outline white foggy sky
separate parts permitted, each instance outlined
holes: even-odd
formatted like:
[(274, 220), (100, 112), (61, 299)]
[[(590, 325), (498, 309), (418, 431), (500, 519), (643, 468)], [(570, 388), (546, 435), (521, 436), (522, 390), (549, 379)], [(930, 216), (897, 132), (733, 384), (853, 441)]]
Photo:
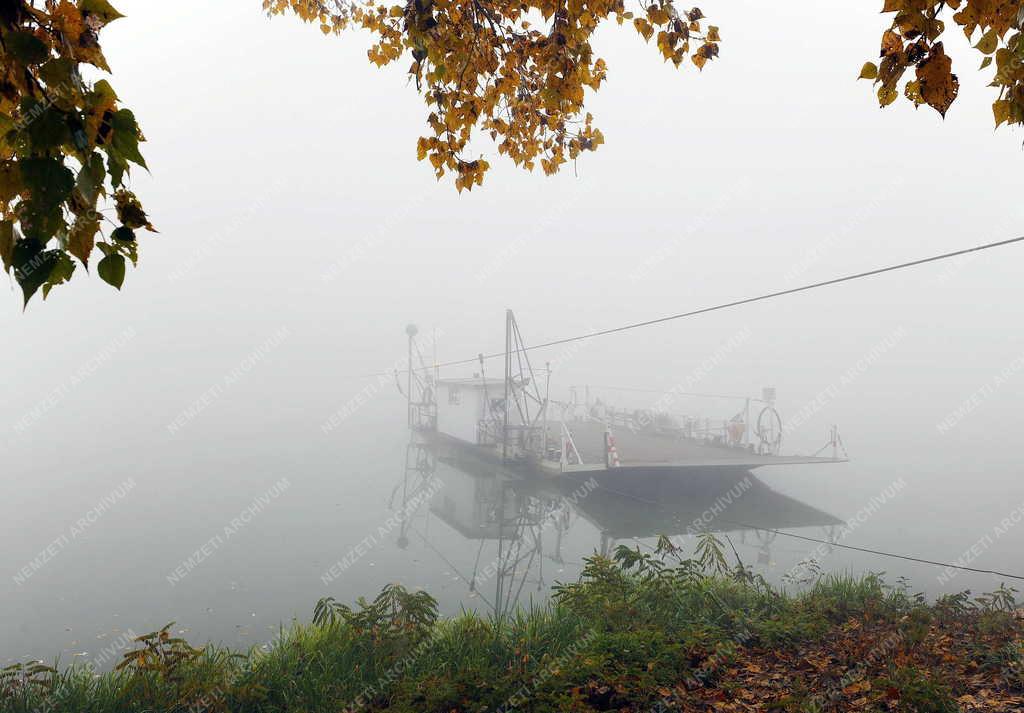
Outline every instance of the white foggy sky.
[[(595, 49), (609, 62), (609, 82), (588, 104), (608, 143), (553, 179), (516, 170), (481, 141), (494, 166), (482, 188), (461, 195), (414, 158), (427, 110), (404, 77), (405, 61), (381, 71), (365, 60), (368, 37), (359, 31), (329, 38), (292, 18), (266, 19), (257, 0), (212, 3), (179, 13), (143, 0), (120, 0), (125, 17), (104, 32), (104, 47), (121, 101), (134, 110), (149, 141), (142, 147), (153, 174), (136, 173), (134, 186), (161, 234), (141, 236), (139, 269), (130, 270), (120, 295), (93, 276), (57, 289), (22, 315), (16, 284), (0, 304), (0, 320), (7, 344), (0, 361), (8, 382), (0, 419), (5, 439), (18, 419), (129, 326), (136, 337), (7, 448), (9, 474), (30, 474), (42, 492), (58, 492), (68, 475), (52, 471), (72, 454), (113, 482), (139, 462), (140, 444), (167, 441), (166, 424), (281, 326), (291, 337), (174, 442), (203, 470), (203, 448), (220, 442), (225, 450), (268, 439), (299, 451), (322, 438), (318, 425), (362, 387), (349, 375), (390, 368), (404, 352), (403, 326), (410, 321), (444, 331), (439, 358), (452, 360), (501, 347), (503, 309), (514, 308), (527, 340), (536, 342), (683, 310), (1020, 234), (1021, 132), (992, 129), (988, 78), (954, 27), (947, 42), (962, 89), (946, 120), (903, 101), (881, 112), (868, 82), (854, 81), (863, 61), (873, 58), (886, 21), (873, 7), (834, 2), (815, 5), (753, 2), (703, 3), (702, 10), (722, 31), (721, 57), (699, 73), (691, 66), (675, 71), (629, 27), (610, 27), (598, 35)], [(814, 449), (832, 421), (842, 424), (864, 472), (901, 454), (928, 453), (928, 463), (992, 464), (1009, 501), (1021, 501), (1020, 478), (1009, 475), (1023, 375), (997, 392), (951, 436), (940, 437), (933, 425), (1024, 350), (1018, 283), (1023, 248), (1013, 247), (978, 257), (938, 282), (945, 267), (931, 267), (596, 341), (578, 351), (553, 389), (588, 381), (648, 387), (670, 387), (736, 331), (749, 326), (752, 336), (702, 383), (706, 390), (755, 392), (768, 383), (778, 388), (784, 417), (794, 412), (898, 327), (907, 332), (896, 348), (794, 436), (795, 447)], [(923, 470), (928, 493), (955, 493), (963, 486), (960, 472)], [(821, 253), (795, 281), (785, 276), (815, 249)], [(360, 257), (327, 282), (323, 274), (356, 250)], [(38, 496), (25, 493), (9, 507), (18, 510)]]

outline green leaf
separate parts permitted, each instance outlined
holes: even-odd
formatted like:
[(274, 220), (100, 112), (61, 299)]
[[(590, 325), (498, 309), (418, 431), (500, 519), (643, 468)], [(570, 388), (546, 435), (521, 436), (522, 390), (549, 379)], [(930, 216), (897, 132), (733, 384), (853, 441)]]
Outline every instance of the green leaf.
[(75, 64), (70, 58), (52, 58), (40, 67), (39, 74), (50, 90), (57, 93), (65, 93), (79, 83), (75, 78), (74, 72)]
[(88, 162), (80, 169), (76, 184), (76, 188), (85, 202), (91, 206), (95, 204), (102, 190), (106, 174), (102, 156), (95, 151), (90, 157)]
[(33, 151), (39, 153), (44, 153), (70, 142), (71, 136), (65, 114), (53, 107), (49, 107), (37, 115), (35, 119), (29, 122), (28, 131)]
[(0, 261), (2, 261), (5, 273), (9, 270), (11, 266), (15, 242), (15, 236), (14, 225), (12, 221), (5, 220), (0, 223)]
[(78, 7), (84, 12), (88, 12), (100, 18), (105, 23), (124, 17), (124, 15), (119, 12), (106, 0), (80, 0)]
[(121, 186), (123, 181), (123, 176), (125, 172), (125, 164), (116, 151), (111, 150), (108, 145), (108, 154), (107, 169), (111, 182), (112, 186), (116, 188)]
[(137, 242), (126, 242), (122, 241), (116, 243), (119, 253), (130, 260), (133, 266), (137, 266), (138, 256), (138, 246)]
[(22, 177), (26, 186), (32, 193), (31, 201), (45, 210), (55, 208), (69, 196), (74, 186), (75, 180), (73, 173), (67, 168), (59, 158), (26, 158), (19, 161)]
[(114, 230), (110, 236), (115, 240), (125, 242), (135, 242), (136, 238), (134, 231), (130, 228), (122, 225)]
[(86, 103), (88, 108), (93, 109), (101, 106), (108, 107), (118, 100), (118, 98), (111, 85), (105, 80), (100, 80), (94, 84), (86, 96)]
[(42, 287), (44, 300), (46, 299), (52, 287), (69, 281), (73, 274), (76, 266), (68, 254), (62, 251), (58, 251), (57, 258), (46, 283)]
[(980, 64), (979, 70), (987, 67), (992, 63), (993, 59), (991, 56), (986, 56), (982, 61), (981, 66)]
[(63, 251), (59, 251), (57, 261), (49, 277), (49, 282), (55, 284), (59, 284), (71, 278), (76, 266), (69, 255)]
[(106, 282), (119, 290), (121, 287), (125, 278), (126, 266), (124, 257), (115, 253), (109, 253), (98, 264), (97, 269), (99, 276)]
[(12, 200), (22, 192), (23, 188), (23, 182), (18, 164), (12, 160), (0, 161), (0, 202), (6, 203)]
[(56, 250), (43, 251), (41, 242), (33, 239), (24, 239), (16, 242), (13, 253), (13, 264), (15, 271), (15, 279), (22, 288), (25, 307), (34, 294), (48, 279), (57, 262), (60, 251)]
[(7, 54), (26, 65), (33, 65), (42, 63), (51, 55), (45, 43), (38, 38), (31, 32), (18, 30), (4, 34), (3, 39)]
[(111, 122), (113, 129), (112, 147), (125, 158), (147, 169), (145, 161), (138, 149), (139, 137), (138, 127), (133, 113), (127, 109), (122, 109), (113, 114)]
[(21, 227), (25, 238), (35, 239), (44, 244), (67, 229), (67, 224), (62, 210), (59, 206), (51, 208), (40, 208), (28, 201), (25, 212), (21, 217)]

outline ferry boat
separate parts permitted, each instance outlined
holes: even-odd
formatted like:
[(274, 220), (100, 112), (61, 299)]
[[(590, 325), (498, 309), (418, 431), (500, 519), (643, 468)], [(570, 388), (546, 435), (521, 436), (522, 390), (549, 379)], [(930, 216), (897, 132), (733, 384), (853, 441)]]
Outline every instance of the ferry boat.
[[(741, 474), (763, 466), (835, 463), (848, 460), (837, 428), (832, 427), (827, 444), (813, 456), (782, 454), (782, 419), (775, 407), (775, 388), (765, 388), (758, 397), (743, 397), (737, 413), (729, 419), (714, 420), (650, 409), (631, 410), (617, 409), (599, 400), (579, 400), (576, 388), (566, 403), (549, 398), (551, 369), (535, 370), (512, 311), (506, 312), (506, 345), (502, 377), (487, 376), (485, 357), (480, 355), (478, 372), (464, 378), (440, 378), (438, 367), (426, 364), (416, 341), (418, 332), (414, 324), (406, 328), (409, 344), (409, 367), (405, 390), (409, 426), (444, 451), (461, 450), (526, 474), (551, 478), (569, 474), (619, 479), (672, 472), (713, 472), (720, 475)], [(414, 366), (414, 355), (419, 357), (419, 367)]]

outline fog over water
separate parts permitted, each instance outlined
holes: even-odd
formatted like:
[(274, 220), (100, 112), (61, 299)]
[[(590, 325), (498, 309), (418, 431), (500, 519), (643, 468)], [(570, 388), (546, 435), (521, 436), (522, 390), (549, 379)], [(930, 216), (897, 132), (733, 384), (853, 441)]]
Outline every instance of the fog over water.
[[(741, 1), (701, 7), (723, 32), (722, 56), (703, 71), (675, 71), (627, 28), (602, 32), (597, 49), (609, 61), (609, 82), (589, 105), (608, 143), (555, 178), (525, 174), (496, 159), (484, 187), (460, 196), (414, 155), (426, 112), (399, 67), (379, 71), (366, 61), (363, 34), (329, 38), (290, 19), (264, 19), (256, 2), (216, 3), (198, 18), (137, 0), (124, 0), (103, 44), (119, 95), (135, 112), (149, 141), (142, 146), (153, 175), (136, 175), (134, 186), (161, 234), (143, 238), (140, 263), (119, 294), (95, 278), (76, 280), (22, 311), (16, 284), (0, 304), (6, 391), (0, 409), (4, 496), (0, 503), (0, 663), (28, 658), (113, 661), (103, 650), (129, 630), (142, 634), (173, 620), (190, 641), (260, 646), (325, 595), (347, 602), (394, 581), (430, 590), (448, 614), (493, 601), (495, 578), (466, 579), (496, 557), (496, 542), (456, 526), (452, 509), (494, 490), (493, 475), (437, 463), (438, 489), (398, 527), (408, 434), (405, 401), (390, 378), (364, 376), (403, 367), (407, 322), (436, 337), (441, 362), (503, 349), (505, 308), (514, 309), (527, 344), (544, 342), (1023, 234), (1020, 132), (991, 130), (991, 92), (960, 36), (948, 41), (961, 82), (960, 97), (945, 120), (901, 102), (881, 112), (857, 70), (875, 54), (884, 19), (834, 2), (816, 8), (811, 28), (793, 7)], [(574, 384), (623, 409), (651, 408), (659, 394), (611, 387), (753, 395), (775, 386), (787, 453), (814, 453), (838, 424), (851, 462), (762, 468), (742, 512), (789, 533), (826, 538), (820, 515), (858, 523), (841, 543), (1024, 575), (1024, 480), (1018, 436), (1024, 389), (1020, 247), (1013, 247), (534, 353), (535, 363), (552, 362), (551, 395), (565, 400)], [(540, 600), (556, 580), (572, 579), (610, 530), (628, 545), (636, 528), (636, 497), (596, 490), (568, 505), (573, 487), (513, 494), (559, 521), (543, 528), (543, 552), (527, 574), (519, 601)], [(907, 576), (916, 592), (991, 591), (1002, 579), (964, 572), (942, 579), (942, 568), (839, 549), (821, 557), (822, 569)], [(741, 557), (775, 583), (817, 545), (780, 535), (768, 544), (735, 529), (729, 534)], [(650, 522), (689, 523), (736, 484), (730, 481), (654, 498)], [(734, 415), (736, 402), (680, 399), (676, 410), (721, 419)], [(473, 376), (472, 366), (442, 376)]]

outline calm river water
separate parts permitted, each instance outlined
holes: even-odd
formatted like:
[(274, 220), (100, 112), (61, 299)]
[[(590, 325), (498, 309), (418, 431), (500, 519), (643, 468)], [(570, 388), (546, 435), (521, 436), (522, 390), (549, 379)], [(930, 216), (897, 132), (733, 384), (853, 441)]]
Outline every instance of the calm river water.
[[(940, 568), (823, 546), (769, 530), (946, 561), (969, 560), (973, 566), (1019, 572), (1024, 569), (1021, 489), (1011, 490), (1013, 464), (887, 453), (881, 447), (846, 464), (761, 468), (756, 474), (728, 479), (693, 477), (657, 481), (531, 485), (506, 481), (494, 468), (411, 449), (398, 396), (370, 399), (357, 415), (326, 434), (297, 412), (263, 417), (260, 430), (214, 435), (195, 427), (184, 446), (179, 434), (125, 440), (71, 462), (32, 443), (15, 446), (24, 463), (1, 512), (8, 532), (0, 558), (0, 660), (91, 661), (104, 668), (114, 664), (128, 639), (174, 621), (174, 630), (194, 642), (217, 642), (237, 647), (264, 646), (294, 618), (308, 620), (318, 597), (331, 595), (342, 601), (373, 595), (390, 581), (430, 591), (449, 615), (466, 608), (488, 611), (545, 599), (554, 583), (577, 578), (585, 557), (618, 544), (653, 546), (659, 533), (680, 534), (696, 521), (726, 533), (742, 559), (777, 584), (805, 558), (815, 555), (825, 571), (885, 571), (890, 582), (906, 575), (915, 591), (992, 590), (1000, 578), (961, 572), (949, 579)], [(422, 468), (405, 471), (420, 456)]]

